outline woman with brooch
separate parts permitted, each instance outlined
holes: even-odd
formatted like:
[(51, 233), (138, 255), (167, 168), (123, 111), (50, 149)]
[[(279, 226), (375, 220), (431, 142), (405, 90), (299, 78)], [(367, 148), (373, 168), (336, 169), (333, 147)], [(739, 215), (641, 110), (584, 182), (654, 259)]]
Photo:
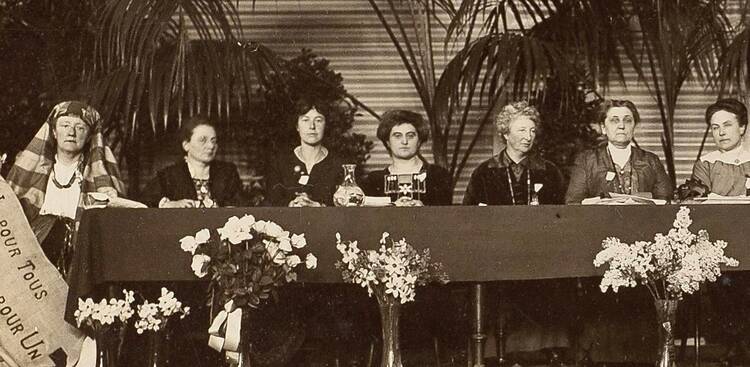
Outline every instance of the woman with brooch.
[(181, 144), (185, 154), (184, 158), (172, 165), (158, 172), (156, 176), (145, 188), (142, 195), (142, 201), (151, 207), (168, 208), (210, 208), (242, 205), (242, 185), (235, 165), (231, 163), (215, 160), (218, 147), (217, 134), (212, 122), (204, 117), (197, 116), (190, 119), (180, 127)]
[(694, 163), (692, 178), (699, 181), (708, 187), (708, 191), (722, 196), (745, 196), (750, 188), (750, 151), (743, 146), (742, 142), (747, 126), (747, 109), (743, 103), (735, 99), (721, 99), (708, 107), (706, 111), (706, 122), (709, 126), (713, 138), (718, 150), (704, 155)]
[(538, 111), (525, 100), (505, 105), (497, 117), (496, 126), (498, 133), (506, 145), (505, 149), (498, 155), (480, 164), (471, 176), (463, 202), (464, 205), (520, 205), (561, 204), (563, 200), (563, 179), (559, 170), (553, 163), (538, 156), (533, 150), (540, 118)]
[(391, 110), (382, 115), (377, 131), (377, 136), (383, 143), (390, 154), (392, 161), (391, 165), (381, 170), (371, 172), (363, 183), (363, 189), (368, 196), (390, 196), (393, 202), (398, 206), (451, 205), (452, 201), (452, 194), (450, 173), (445, 169), (439, 166), (427, 163), (420, 155), (420, 149), (422, 145), (429, 137), (429, 128), (420, 114), (405, 110)]
[(301, 144), (290, 151), (279, 153), (270, 164), (266, 176), (266, 182), (267, 192), (265, 201), (267, 205), (274, 206), (307, 207), (333, 206), (333, 195), (343, 178), (342, 171), (342, 161), (323, 145), (326, 125), (327, 105), (320, 103), (316, 103), (302, 98), (294, 104), (294, 117)]
[(634, 104), (627, 100), (606, 100), (601, 107), (600, 118), (602, 131), (608, 141), (606, 145), (580, 153), (574, 163), (566, 196), (566, 203), (581, 203), (585, 198), (607, 196), (611, 193), (633, 195), (642, 193), (654, 199), (671, 200), (673, 189), (671, 181), (658, 157), (652, 153), (641, 149), (633, 144), (634, 127), (640, 122), (640, 117)]

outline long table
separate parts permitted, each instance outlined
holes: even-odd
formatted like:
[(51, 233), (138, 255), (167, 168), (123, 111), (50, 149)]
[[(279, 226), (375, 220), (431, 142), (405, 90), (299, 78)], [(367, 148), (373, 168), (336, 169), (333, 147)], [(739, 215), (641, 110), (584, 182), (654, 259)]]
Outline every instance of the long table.
[[(229, 217), (253, 214), (255, 218), (274, 221), (290, 232), (306, 234), (308, 249), (318, 257), (318, 269), (300, 273), (301, 282), (331, 283), (342, 282), (340, 274), (332, 265), (341, 257), (335, 247), (335, 235), (338, 231), (344, 239), (358, 240), (361, 248), (376, 248), (382, 232), (388, 232), (395, 238), (403, 237), (416, 248), (430, 248), (435, 261), (442, 262), (452, 281), (473, 282), (475, 309), (475, 365), (480, 367), (484, 336), (481, 305), (483, 294), (481, 283), (492, 281), (601, 276), (603, 269), (594, 268), (592, 261), (606, 237), (615, 236), (626, 242), (652, 239), (655, 233), (666, 233), (672, 225), (678, 206), (571, 206), (455, 207), (392, 208), (262, 208), (182, 209), (98, 209), (86, 211), (82, 217), (72, 272), (69, 277), (70, 288), (67, 307), (68, 316), (76, 309), (78, 298), (87, 296), (98, 286), (114, 282), (197, 281), (190, 268), (191, 256), (180, 248), (179, 239), (205, 228), (220, 228)], [(707, 229), (713, 239), (728, 240), (727, 254), (739, 260), (741, 266), (732, 270), (750, 270), (750, 232), (747, 228), (750, 206), (734, 205), (691, 206), (692, 230)]]

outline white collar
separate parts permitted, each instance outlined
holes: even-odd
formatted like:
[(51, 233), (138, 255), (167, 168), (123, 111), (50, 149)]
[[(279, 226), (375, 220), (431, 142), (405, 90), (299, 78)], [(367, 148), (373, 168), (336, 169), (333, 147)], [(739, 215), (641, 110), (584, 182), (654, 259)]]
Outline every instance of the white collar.
[(715, 163), (716, 161), (720, 161), (727, 164), (734, 165), (739, 165), (744, 163), (750, 161), (750, 151), (743, 149), (742, 142), (738, 146), (731, 150), (724, 152), (717, 150), (707, 154), (701, 157), (701, 160), (711, 163)]
[(609, 141), (607, 148), (614, 163), (622, 168), (626, 165), (630, 158), (632, 151), (632, 145), (628, 144), (625, 148), (621, 148), (617, 147), (610, 142)]

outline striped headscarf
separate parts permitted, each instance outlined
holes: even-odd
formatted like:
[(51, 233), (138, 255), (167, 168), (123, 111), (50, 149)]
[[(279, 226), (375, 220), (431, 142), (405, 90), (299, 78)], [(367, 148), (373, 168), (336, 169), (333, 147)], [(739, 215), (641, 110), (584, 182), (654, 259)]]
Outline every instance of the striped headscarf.
[(10, 171), (7, 180), (18, 197), (24, 209), (25, 214), (30, 221), (37, 216), (44, 202), (46, 189), (51, 169), (55, 162), (55, 156), (57, 152), (57, 142), (52, 133), (58, 118), (64, 116), (76, 116), (89, 126), (89, 139), (84, 148), (81, 194), (76, 217), (80, 219), (83, 203), (83, 197), (88, 193), (114, 190), (121, 196), (124, 192), (124, 185), (120, 178), (119, 168), (113, 153), (104, 143), (100, 115), (95, 109), (82, 102), (74, 101), (68, 101), (57, 104), (27, 147), (17, 155), (15, 162)]

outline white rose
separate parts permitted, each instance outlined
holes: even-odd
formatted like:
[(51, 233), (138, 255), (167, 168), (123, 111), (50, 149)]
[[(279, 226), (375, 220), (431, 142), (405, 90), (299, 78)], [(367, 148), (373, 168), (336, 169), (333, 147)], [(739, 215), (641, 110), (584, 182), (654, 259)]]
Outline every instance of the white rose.
[(210, 262), (211, 258), (208, 256), (203, 254), (199, 254), (193, 256), (191, 267), (197, 277), (201, 278), (208, 274), (204, 268), (206, 264)]
[(195, 238), (192, 236), (186, 236), (181, 239), (180, 240), (180, 246), (182, 250), (186, 252), (190, 252), (193, 255), (198, 245)]
[(283, 238), (279, 240), (279, 248), (283, 251), (287, 252), (291, 252), (292, 250), (292, 245), (289, 239), (288, 239)]
[(209, 240), (210, 236), (210, 231), (207, 229), (203, 229), (195, 234), (195, 241), (199, 244), (203, 244), (207, 242)]
[(306, 239), (304, 234), (299, 235), (295, 234), (291, 236), (291, 244), (296, 248), (302, 248), (306, 246)]
[(305, 264), (308, 270), (309, 269), (315, 269), (317, 266), (317, 259), (312, 253), (308, 253), (305, 260)]
[(282, 233), (285, 231), (279, 225), (273, 222), (267, 222), (264, 229), (264, 232), (269, 235), (273, 237), (282, 237)]
[(301, 263), (301, 259), (297, 255), (293, 255), (288, 257), (287, 256), (286, 262), (289, 267), (293, 268), (300, 264)]
[(254, 216), (247, 214), (245, 215), (239, 220), (239, 224), (242, 231), (249, 232), (250, 230), (253, 226), (255, 222), (255, 220)]

